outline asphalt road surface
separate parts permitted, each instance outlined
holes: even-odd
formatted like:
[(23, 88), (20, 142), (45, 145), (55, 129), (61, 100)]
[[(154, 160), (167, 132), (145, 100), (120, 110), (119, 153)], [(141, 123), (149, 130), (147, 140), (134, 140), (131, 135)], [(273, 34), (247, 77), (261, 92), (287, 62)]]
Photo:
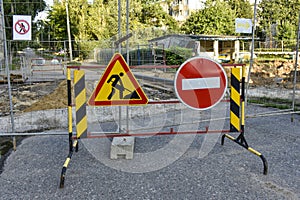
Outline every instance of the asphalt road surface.
[[(269, 162), (269, 175), (263, 175), (263, 167), (261, 159), (226, 138), (224, 146), (220, 146), (220, 137), (209, 153), (203, 157), (199, 156), (199, 150), (205, 139), (205, 135), (197, 135), (184, 153), (176, 160), (159, 169), (151, 171), (148, 166), (154, 162), (158, 165), (168, 159), (163, 153), (149, 164), (147, 160), (132, 167), (131, 172), (122, 170), (116, 166), (131, 166), (137, 156), (132, 160), (119, 159), (112, 161), (114, 167), (109, 165), (97, 156), (101, 155), (108, 159), (109, 145), (109, 139), (94, 139), (95, 145), (102, 145), (100, 149), (106, 149), (100, 154), (96, 156), (90, 148), (91, 143), (84, 140), (79, 142), (79, 152), (74, 153), (67, 170), (64, 189), (59, 189), (59, 183), (62, 166), (68, 153), (68, 136), (40, 136), (30, 137), (22, 141), (16, 152), (12, 152), (6, 161), (3, 172), (0, 176), (0, 199), (144, 199), (300, 199), (300, 141), (299, 137), (300, 123), (300, 116), (295, 114), (293, 123), (289, 115), (281, 115), (277, 116), (253, 118), (246, 119), (246, 138), (249, 145), (263, 154)], [(136, 138), (135, 147), (135, 154), (148, 152), (163, 148), (175, 136), (156, 136), (145, 138)], [(144, 166), (146, 171), (137, 173), (134, 168), (140, 168), (139, 164)], [(250, 106), (249, 109), (255, 110), (259, 109), (267, 110), (256, 106)], [(181, 134), (179, 138), (184, 142), (187, 136)], [(178, 146), (173, 147), (174, 156), (178, 150)]]

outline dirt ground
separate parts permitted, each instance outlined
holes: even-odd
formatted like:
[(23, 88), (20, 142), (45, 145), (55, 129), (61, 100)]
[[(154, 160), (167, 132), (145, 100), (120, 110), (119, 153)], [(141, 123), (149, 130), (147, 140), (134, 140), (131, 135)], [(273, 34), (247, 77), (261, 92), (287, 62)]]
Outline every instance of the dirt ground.
[[(67, 108), (67, 85), (65, 80), (60, 82), (56, 81), (30, 84), (24, 83), (26, 84), (20, 84), (12, 85), (12, 100), (14, 113), (28, 112), (32, 111), (41, 110), (60, 108)], [(0, 116), (4, 116), (9, 114), (9, 99), (7, 89), (7, 85), (1, 85), (1, 90), (0, 105), (1, 111)]]
[[(50, 88), (49, 93), (49, 94), (44, 95), (31, 105), (24, 109), (24, 112), (29, 112), (38, 110), (57, 109), (61, 108), (65, 108), (68, 106), (67, 95), (67, 81), (65, 80), (58, 83), (55, 84), (57, 84), (56, 88), (53, 88), (52, 92)], [(52, 84), (50, 83), (49, 83), (47, 84)]]

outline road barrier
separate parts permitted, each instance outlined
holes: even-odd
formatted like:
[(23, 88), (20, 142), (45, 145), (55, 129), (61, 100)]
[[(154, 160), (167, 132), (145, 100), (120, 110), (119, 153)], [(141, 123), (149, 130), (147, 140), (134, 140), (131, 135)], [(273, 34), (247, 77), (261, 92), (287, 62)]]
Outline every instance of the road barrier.
[(62, 60), (55, 59), (49, 60), (47, 60), (43, 58), (32, 58), (31, 60), (30, 71), (32, 76), (34, 72), (38, 72), (55, 71), (61, 71), (64, 76), (65, 71), (64, 66), (62, 63)]
[[(225, 137), (233, 141), (261, 158), (263, 162), (264, 168), (263, 174), (267, 175), (268, 169), (267, 161), (262, 154), (249, 146), (245, 138), (245, 97), (245, 64), (227, 64), (222, 66), (231, 68), (231, 81), (230, 104), (230, 128), (227, 130), (209, 130), (208, 127), (204, 130), (191, 130), (181, 131), (175, 130), (171, 127), (168, 131), (134, 133), (130, 133), (128, 128), (125, 133), (120, 132), (118, 133), (103, 133), (89, 132), (87, 129), (88, 127), (86, 109), (86, 91), (84, 82), (85, 78), (85, 71), (80, 69), (97, 68), (94, 66), (75, 66), (77, 67), (69, 66), (67, 68), (68, 96), (68, 110), (69, 144), (69, 153), (63, 166), (60, 181), (60, 188), (64, 188), (65, 177), (68, 165), (72, 157), (74, 151), (78, 152), (78, 142), (80, 138), (103, 138), (145, 136), (169, 135), (186, 134), (196, 134), (219, 133), (223, 133), (221, 140), (221, 145), (224, 145), (224, 141)], [(74, 85), (76, 116), (76, 134), (73, 136), (72, 125), (72, 106), (71, 99), (72, 101), (71, 73), (71, 69), (74, 69)], [(181, 101), (171, 100), (160, 100), (158, 101), (149, 101), (147, 105), (156, 104), (177, 104)], [(234, 132), (240, 133), (237, 138), (232, 137), (232, 136), (228, 134)], [(154, 68), (158, 66), (153, 66)]]
[[(231, 69), (231, 87), (230, 110), (230, 132), (240, 132), (239, 137), (235, 138), (227, 134), (222, 135), (221, 141), (221, 145), (224, 145), (224, 141), (225, 137), (235, 142), (241, 146), (245, 148), (252, 153), (260, 157), (263, 162), (264, 170), (263, 169), (263, 174), (267, 175), (268, 171), (268, 164), (266, 159), (261, 153), (250, 147), (249, 146), (247, 142), (244, 134), (245, 132), (245, 79), (246, 75), (245, 64), (240, 67), (236, 67), (237, 65), (235, 67)], [(241, 90), (240, 88), (241, 85)]]
[(83, 70), (75, 70), (74, 73), (74, 86), (75, 98), (76, 118), (76, 122), (77, 138), (84, 137), (86, 137), (87, 133), (87, 123), (86, 104), (86, 98), (85, 79), (85, 74)]
[(240, 88), (240, 83), (241, 77), (240, 68), (232, 68), (231, 71), (231, 75), (230, 102), (230, 132), (239, 132), (240, 130), (240, 105), (241, 101)]

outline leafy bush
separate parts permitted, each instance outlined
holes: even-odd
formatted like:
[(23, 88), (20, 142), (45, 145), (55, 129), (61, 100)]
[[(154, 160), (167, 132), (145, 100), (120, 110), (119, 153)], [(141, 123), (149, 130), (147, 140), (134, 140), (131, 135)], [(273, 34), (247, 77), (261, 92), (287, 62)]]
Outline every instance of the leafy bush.
[[(140, 49), (136, 49), (129, 52), (129, 65), (131, 66), (142, 65), (149, 64), (153, 64), (154, 62), (154, 56), (152, 54), (152, 50), (149, 48), (142, 48)], [(127, 54), (127, 53), (123, 54), (123, 56), (126, 60)]]
[(179, 47), (172, 47), (166, 50), (166, 64), (169, 65), (180, 65), (184, 62), (189, 58), (192, 57), (192, 49), (185, 48)]

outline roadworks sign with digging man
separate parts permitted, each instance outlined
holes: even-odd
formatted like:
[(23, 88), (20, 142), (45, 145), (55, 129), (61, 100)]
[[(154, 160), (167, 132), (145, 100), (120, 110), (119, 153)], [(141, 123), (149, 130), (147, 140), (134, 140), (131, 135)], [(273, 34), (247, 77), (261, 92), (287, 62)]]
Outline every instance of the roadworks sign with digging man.
[(121, 54), (115, 54), (106, 69), (95, 89), (89, 99), (88, 104), (92, 106), (117, 105), (135, 105), (146, 104), (148, 103), (148, 99), (144, 92), (138, 83), (130, 69)]

